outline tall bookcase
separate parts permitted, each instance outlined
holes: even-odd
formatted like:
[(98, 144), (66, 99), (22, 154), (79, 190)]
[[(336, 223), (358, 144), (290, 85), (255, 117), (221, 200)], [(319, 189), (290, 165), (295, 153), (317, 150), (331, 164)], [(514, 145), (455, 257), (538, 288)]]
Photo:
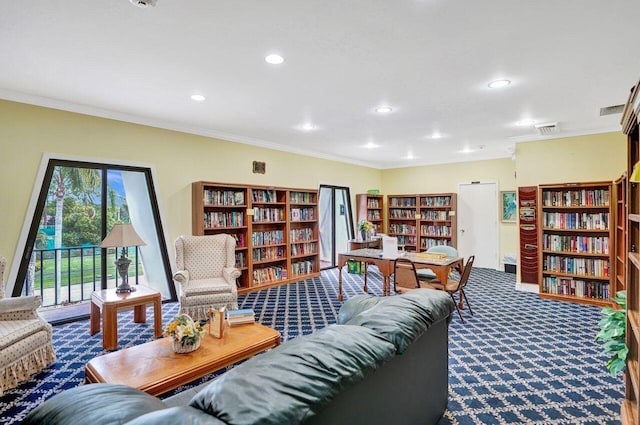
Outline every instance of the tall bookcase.
[(192, 183), (192, 231), (193, 235), (231, 234), (236, 240), (236, 265), (241, 271), (241, 275), (237, 282), (239, 294), (251, 291), (319, 276), (319, 263), (318, 192), (314, 190), (240, 185), (200, 181)]
[(357, 219), (359, 223), (362, 220), (367, 220), (373, 224), (375, 229), (376, 233), (384, 233), (384, 219), (383, 215), (384, 209), (384, 195), (376, 194), (356, 194), (357, 214)]
[(625, 398), (621, 407), (621, 421), (623, 425), (632, 424), (636, 425), (640, 424), (639, 410), (640, 406), (640, 372), (639, 363), (640, 341), (640, 255), (638, 251), (640, 244), (640, 187), (638, 183), (630, 181), (634, 167), (640, 160), (640, 149), (638, 121), (640, 114), (640, 97), (638, 93), (640, 86), (640, 82), (632, 88), (628, 101), (625, 106), (621, 123), (623, 131), (627, 136), (627, 181), (626, 204), (627, 209), (626, 234), (626, 270), (625, 274), (627, 297), (626, 332), (626, 344), (629, 350), (626, 363), (625, 378)]
[(616, 196), (615, 225), (615, 250), (614, 254), (615, 262), (615, 282), (616, 292), (621, 291), (626, 289), (626, 268), (627, 246), (627, 237), (626, 233), (627, 223), (627, 173), (625, 172), (614, 184)]
[(442, 193), (436, 194), (388, 195), (387, 200), (388, 211), (387, 215), (388, 223), (388, 235), (397, 237), (399, 245), (404, 245), (406, 251), (424, 251), (433, 246), (440, 245), (457, 246), (457, 218), (456, 214), (457, 204), (457, 197), (455, 193)]
[(541, 297), (599, 305), (610, 305), (610, 298), (615, 294), (615, 287), (612, 283), (614, 273), (613, 214), (612, 182), (594, 182), (592, 183), (570, 183), (539, 186), (539, 241), (542, 247), (539, 251), (540, 265), (539, 283)]

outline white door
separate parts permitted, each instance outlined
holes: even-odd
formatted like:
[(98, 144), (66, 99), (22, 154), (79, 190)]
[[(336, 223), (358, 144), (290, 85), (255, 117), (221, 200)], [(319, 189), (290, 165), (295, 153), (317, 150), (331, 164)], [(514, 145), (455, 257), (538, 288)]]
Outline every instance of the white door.
[(460, 255), (466, 259), (471, 255), (475, 255), (474, 267), (499, 269), (498, 254), (498, 192), (496, 183), (461, 183), (459, 186), (457, 203), (458, 219), (458, 250)]

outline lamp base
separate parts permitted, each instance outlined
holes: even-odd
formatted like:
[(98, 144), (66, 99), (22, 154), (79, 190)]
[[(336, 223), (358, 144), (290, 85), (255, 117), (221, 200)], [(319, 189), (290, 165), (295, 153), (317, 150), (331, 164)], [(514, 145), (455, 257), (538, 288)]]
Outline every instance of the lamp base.
[(116, 293), (126, 293), (135, 292), (137, 288), (129, 286), (128, 283), (126, 285), (124, 284), (119, 285), (116, 289)]
[(128, 283), (128, 271), (131, 260), (127, 256), (127, 249), (123, 248), (120, 258), (115, 262), (118, 272), (121, 278), (121, 283), (116, 289), (116, 293), (126, 293), (133, 292), (137, 289), (135, 287), (131, 287)]

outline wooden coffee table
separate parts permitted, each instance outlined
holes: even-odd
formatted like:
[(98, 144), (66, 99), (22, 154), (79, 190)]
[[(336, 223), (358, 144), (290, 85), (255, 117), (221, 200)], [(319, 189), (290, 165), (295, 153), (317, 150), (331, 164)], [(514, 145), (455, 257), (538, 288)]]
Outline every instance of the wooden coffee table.
[(155, 396), (169, 391), (255, 355), (280, 344), (280, 333), (273, 329), (256, 323), (236, 326), (228, 328), (223, 339), (218, 339), (206, 333), (198, 350), (185, 354), (173, 353), (171, 337), (167, 337), (100, 356), (88, 361), (85, 370), (85, 383), (102, 382), (125, 385), (140, 389)]

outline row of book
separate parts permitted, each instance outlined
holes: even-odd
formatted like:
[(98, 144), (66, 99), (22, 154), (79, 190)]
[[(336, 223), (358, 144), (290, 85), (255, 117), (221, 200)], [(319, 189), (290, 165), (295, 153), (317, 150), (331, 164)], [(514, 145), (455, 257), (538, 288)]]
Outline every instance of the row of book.
[(253, 260), (256, 261), (274, 260), (283, 258), (285, 255), (285, 246), (274, 246), (272, 247), (254, 248), (252, 251)]
[(227, 315), (227, 320), (230, 326), (234, 326), (244, 324), (248, 324), (255, 323), (255, 313), (253, 309), (239, 309), (237, 310), (228, 310)]
[(272, 230), (274, 231), (254, 232), (252, 234), (252, 245), (264, 245), (277, 244), (284, 243), (284, 232), (281, 230)]
[(398, 235), (396, 237), (399, 245), (406, 245), (415, 246), (416, 244), (416, 237), (414, 236)]
[(561, 213), (543, 212), (542, 217), (542, 226), (545, 228), (555, 229), (582, 230), (609, 230), (609, 213)]
[(290, 238), (291, 242), (302, 242), (314, 240), (313, 229), (309, 228), (302, 228), (298, 229), (290, 229)]
[(443, 221), (449, 221), (450, 219), (449, 211), (422, 211), (421, 214), (422, 220)]
[(375, 198), (371, 198), (367, 199), (367, 207), (375, 209), (380, 208), (380, 204), (379, 199)]
[(314, 271), (314, 262), (312, 261), (300, 261), (302, 262), (298, 262), (292, 263), (292, 274), (295, 276), (313, 273)]
[(609, 283), (605, 282), (578, 280), (569, 278), (549, 277), (544, 277), (542, 284), (542, 289), (544, 293), (582, 297), (589, 298), (606, 300), (610, 300), (610, 287)]
[(236, 242), (236, 247), (246, 247), (246, 242), (244, 233), (233, 233), (232, 235), (234, 238)]
[(284, 212), (282, 208), (268, 208), (254, 207), (253, 222), (277, 222), (284, 221)]
[(596, 254), (609, 254), (609, 237), (571, 236), (548, 234), (543, 234), (543, 249), (561, 252), (583, 253)]
[(292, 221), (309, 220), (315, 220), (315, 207), (308, 207), (306, 208), (291, 208), (290, 217)]
[(207, 228), (232, 227), (238, 227), (244, 225), (244, 213), (240, 212), (204, 212), (204, 227)]
[(367, 219), (370, 220), (381, 220), (381, 211), (379, 210), (375, 210), (371, 211), (368, 211), (367, 214)]
[(544, 190), (542, 196), (542, 202), (543, 206), (564, 206), (568, 207), (579, 206), (602, 206), (604, 207), (609, 205), (609, 191), (605, 189), (584, 189), (580, 190), (558, 191)]
[(391, 197), (393, 198), (389, 198), (389, 205), (392, 207), (414, 207), (416, 206), (416, 202), (415, 198), (399, 198)]
[(435, 197), (420, 197), (420, 206), (429, 207), (443, 207), (451, 205), (451, 196), (437, 196)]
[(260, 202), (264, 203), (269, 202), (278, 202), (277, 194), (276, 190), (271, 190), (253, 189), (251, 193), (252, 202)]
[(543, 270), (549, 272), (554, 272), (599, 277), (609, 277), (610, 267), (609, 260), (604, 259), (563, 257), (551, 255), (545, 255), (543, 259)]
[(240, 206), (245, 205), (245, 195), (244, 191), (215, 190), (210, 190), (204, 189), (204, 198), (203, 200), (205, 205), (223, 205)]
[(425, 238), (421, 238), (420, 244), (420, 248), (423, 250), (436, 246), (451, 246), (451, 241), (449, 240), (437, 239)]
[(307, 192), (290, 192), (290, 202), (293, 203), (315, 203), (315, 194)]
[(236, 267), (246, 267), (246, 255), (244, 251), (240, 251), (235, 253), (235, 263)]
[(416, 235), (417, 233), (417, 227), (412, 225), (391, 223), (390, 225), (389, 223), (389, 233), (396, 234), (412, 235)]
[(295, 256), (310, 255), (317, 253), (317, 245), (314, 241), (310, 243), (296, 243), (291, 245), (291, 255)]
[(409, 219), (414, 220), (416, 217), (416, 212), (415, 210), (405, 209), (390, 209), (389, 214), (391, 219)]
[(279, 266), (272, 266), (259, 269), (253, 269), (253, 284), (256, 285), (262, 284), (275, 281), (287, 279), (287, 271), (285, 267)]
[(450, 226), (442, 225), (421, 225), (420, 229), (422, 235), (433, 236), (451, 236), (452, 230)]

